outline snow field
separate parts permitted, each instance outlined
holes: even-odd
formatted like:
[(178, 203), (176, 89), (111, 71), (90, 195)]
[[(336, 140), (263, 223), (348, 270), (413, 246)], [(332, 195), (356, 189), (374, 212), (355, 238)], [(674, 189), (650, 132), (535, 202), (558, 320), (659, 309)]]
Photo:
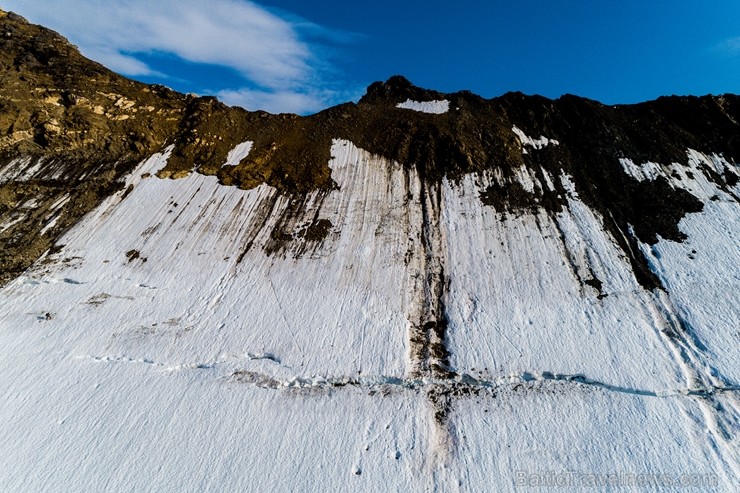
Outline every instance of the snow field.
[[(160, 180), (153, 175), (165, 165), (170, 149), (142, 163), (126, 180), (132, 192), (113, 195), (57, 242), (63, 246), (0, 291), (0, 372), (5, 398), (0, 414), (0, 482), (7, 491), (255, 490), (346, 491), (458, 491), (515, 490), (520, 473), (558, 472), (711, 475), (711, 491), (735, 491), (740, 473), (737, 330), (738, 203), (699, 174), (685, 185), (708, 199), (703, 212), (687, 216), (679, 226), (689, 237), (685, 243), (660, 242), (643, 248), (668, 292), (647, 292), (637, 284), (626, 259), (602, 226), (602, 219), (582, 203), (569, 177), (544, 175), (544, 185), (524, 166), (513, 177), (529, 192), (560, 179), (568, 191), (567, 206), (560, 213), (509, 214), (482, 204), (478, 194), (501, 175), (465, 176), (458, 182), (443, 181), (436, 196), (413, 169), (375, 157), (344, 140), (335, 140), (329, 165), (339, 189), (306, 197), (298, 206), (265, 184), (248, 191), (219, 185), (215, 178), (194, 174), (179, 180)], [(416, 377), (410, 338), (412, 325), (435, 314), (428, 290), (445, 281), (446, 344), (453, 373), (447, 378)], [(331, 225), (323, 239), (310, 240), (301, 232), (322, 219)], [(231, 151), (226, 165), (248, 156), (249, 142)], [(435, 396), (450, 400), (445, 419), (438, 419)], [(274, 230), (280, 229), (289, 239), (273, 251)], [(537, 149), (545, 141), (520, 137), (523, 144)], [(683, 323), (687, 330), (678, 338), (667, 335)]]

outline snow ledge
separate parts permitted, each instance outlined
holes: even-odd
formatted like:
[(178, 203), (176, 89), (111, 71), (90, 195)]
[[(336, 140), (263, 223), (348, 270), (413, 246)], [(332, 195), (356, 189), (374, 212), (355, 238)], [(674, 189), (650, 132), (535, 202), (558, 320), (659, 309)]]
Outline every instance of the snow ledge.
[(449, 111), (449, 100), (438, 100), (421, 102), (408, 99), (405, 102), (397, 104), (398, 108), (408, 109), (420, 112), (434, 114), (442, 114)]

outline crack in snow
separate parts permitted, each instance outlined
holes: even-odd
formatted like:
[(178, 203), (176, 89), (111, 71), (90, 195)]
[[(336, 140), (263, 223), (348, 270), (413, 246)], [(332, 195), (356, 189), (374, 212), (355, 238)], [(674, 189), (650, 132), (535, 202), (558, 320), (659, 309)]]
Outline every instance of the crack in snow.
[(449, 378), (403, 378), (388, 376), (342, 377), (296, 377), (282, 381), (262, 373), (238, 370), (231, 375), (240, 382), (251, 384), (257, 387), (277, 389), (282, 388), (339, 388), (347, 386), (371, 389), (381, 387), (389, 386), (412, 390), (432, 388), (442, 392), (457, 390), (456, 395), (463, 395), (479, 390), (493, 390), (510, 387), (515, 390), (524, 383), (559, 382), (596, 387), (607, 391), (640, 396), (664, 398), (669, 397), (694, 396), (705, 397), (726, 392), (740, 392), (740, 386), (719, 386), (678, 389), (652, 390), (632, 388), (610, 384), (590, 379), (584, 375), (556, 374), (545, 372), (537, 375), (533, 374), (510, 375), (491, 379), (480, 379), (467, 374), (456, 374)]
[[(281, 379), (267, 373), (238, 369), (226, 376), (239, 382), (260, 388), (273, 389), (299, 389), (314, 388), (335, 389), (345, 387), (357, 387), (371, 390), (375, 390), (385, 387), (395, 387), (407, 390), (420, 390), (432, 388), (442, 392), (456, 391), (454, 395), (459, 396), (481, 390), (495, 390), (505, 388), (516, 390), (526, 384), (555, 382), (594, 387), (607, 391), (638, 396), (663, 398), (674, 397), (705, 397), (728, 392), (740, 392), (740, 385), (714, 386), (656, 390), (634, 388), (611, 384), (592, 379), (582, 374), (564, 374), (545, 371), (536, 373), (526, 372), (491, 378), (477, 378), (469, 374), (451, 373), (449, 377), (443, 378), (428, 377), (418, 378), (399, 377), (384, 375), (371, 375), (359, 377), (340, 376), (336, 377), (310, 376), (297, 376)], [(166, 371), (214, 369), (226, 360), (213, 362), (172, 364), (157, 362), (147, 358), (132, 358), (124, 356), (86, 356), (77, 356), (75, 359), (86, 359), (98, 363), (126, 363), (146, 365), (161, 368)], [(246, 352), (248, 361), (265, 359), (279, 363), (279, 359), (269, 353), (254, 354)]]

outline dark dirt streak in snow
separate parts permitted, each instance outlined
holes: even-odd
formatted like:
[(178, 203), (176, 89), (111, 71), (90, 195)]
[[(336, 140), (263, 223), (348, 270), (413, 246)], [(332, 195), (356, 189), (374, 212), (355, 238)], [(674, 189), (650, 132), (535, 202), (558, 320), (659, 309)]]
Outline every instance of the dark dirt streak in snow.
[(288, 202), (288, 206), (283, 210), (264, 247), (265, 253), (269, 255), (283, 254), (298, 257), (312, 254), (323, 242), (332, 230), (333, 224), (328, 219), (319, 219), (319, 214), (326, 198), (331, 191), (320, 190), (310, 195), (291, 195)]
[[(445, 275), (446, 239), (440, 226), (440, 215), (443, 199), (440, 184), (426, 180), (424, 168), (420, 167), (418, 171), (421, 179), (420, 201), (422, 217), (422, 226), (420, 242), (421, 250), (420, 254), (423, 261), (423, 283), (414, 295), (414, 302), (420, 306), (419, 319), (412, 322), (409, 332), (409, 343), (412, 369), (411, 378), (424, 378), (445, 382), (450, 381), (458, 375), (450, 368), (450, 354), (447, 344), (448, 321), (445, 306), (449, 282)], [(427, 392), (427, 396), (432, 406), (436, 424), (443, 430), (447, 430), (447, 418), (452, 408), (452, 392), (444, 385), (434, 385)]]
[(264, 228), (272, 215), (279, 197), (278, 194), (272, 194), (260, 202), (258, 210), (253, 215), (251, 226), (248, 232), (244, 248), (237, 259), (237, 264), (241, 263), (247, 253), (251, 250), (258, 235)]
[(423, 281), (421, 289), (414, 296), (416, 303), (421, 307), (419, 320), (415, 320), (410, 334), (411, 356), (413, 367), (413, 373), (419, 376), (425, 375), (437, 378), (445, 377), (449, 371), (449, 354), (445, 344), (445, 336), (447, 321), (444, 309), (444, 299), (446, 295), (444, 272), (444, 243), (440, 240), (439, 215), (440, 187), (422, 183), (421, 194), (422, 225), (421, 240), (423, 266)]

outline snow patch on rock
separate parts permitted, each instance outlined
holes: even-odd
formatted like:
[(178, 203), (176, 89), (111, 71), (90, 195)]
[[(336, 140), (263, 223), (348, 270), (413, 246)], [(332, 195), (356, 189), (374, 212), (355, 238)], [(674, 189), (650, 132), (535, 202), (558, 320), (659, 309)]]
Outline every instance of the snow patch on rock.
[(249, 153), (253, 145), (253, 141), (248, 141), (238, 144), (232, 149), (228, 153), (226, 161), (222, 166), (237, 166)]
[(654, 180), (664, 172), (659, 164), (652, 162), (648, 162), (637, 165), (631, 159), (625, 158), (620, 158), (619, 160), (622, 165), (625, 172), (632, 177), (639, 181)]
[[(550, 139), (544, 136), (540, 136), (539, 138), (533, 138), (526, 135), (522, 130), (515, 126), (513, 126), (512, 131), (516, 134), (520, 141), (523, 146), (528, 146), (532, 147), (537, 150), (541, 149), (550, 145), (560, 145), (559, 141), (555, 139)], [(528, 152), (524, 147), (521, 151), (525, 154)]]
[(397, 104), (398, 108), (408, 109), (420, 112), (434, 114), (442, 114), (449, 111), (449, 100), (437, 100), (421, 102), (408, 99), (407, 101)]
[[(728, 161), (722, 156), (715, 153), (707, 154), (689, 148), (687, 151), (688, 161), (687, 165), (676, 163), (664, 164), (652, 162), (646, 162), (638, 165), (628, 158), (619, 158), (625, 173), (639, 181), (652, 181), (661, 177), (667, 180), (672, 187), (684, 189), (704, 202), (727, 197), (727, 193), (716, 185), (716, 175), (722, 180), (729, 175), (740, 179), (740, 171), (737, 165)], [(727, 187), (736, 193), (740, 192), (740, 186), (736, 185)]]

